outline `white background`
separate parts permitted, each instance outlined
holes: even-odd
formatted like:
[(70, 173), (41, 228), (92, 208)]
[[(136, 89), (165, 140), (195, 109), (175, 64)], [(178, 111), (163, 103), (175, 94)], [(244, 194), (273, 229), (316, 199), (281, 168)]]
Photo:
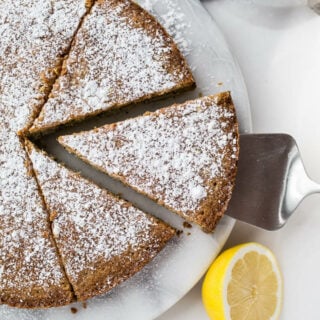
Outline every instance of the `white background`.
[[(281, 1), (235, 0), (205, 0), (204, 4), (223, 31), (232, 51), (238, 60), (247, 84), (251, 105), (254, 132), (285, 132), (294, 136), (302, 154), (307, 171), (313, 179), (320, 182), (320, 17), (303, 5), (281, 7), (274, 7), (269, 4)], [(275, 232), (268, 232), (237, 222), (226, 247), (249, 241), (256, 241), (266, 245), (276, 254), (283, 272), (284, 284), (284, 299), (281, 320), (316, 320), (320, 318), (320, 195), (315, 195), (306, 199), (300, 206), (284, 228)], [(201, 296), (201, 281), (188, 295), (156, 320), (203, 320), (208, 319), (202, 305)]]

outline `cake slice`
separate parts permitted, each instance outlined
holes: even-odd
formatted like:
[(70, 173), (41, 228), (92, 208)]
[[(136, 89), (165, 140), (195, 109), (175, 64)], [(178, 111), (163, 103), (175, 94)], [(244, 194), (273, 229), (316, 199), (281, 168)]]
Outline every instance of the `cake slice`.
[(24, 133), (32, 123), (37, 116), (52, 87), (53, 83), (60, 72), (63, 57), (68, 51), (75, 33), (86, 10), (86, 5), (91, 6), (90, 1), (84, 0), (14, 0), (0, 0), (0, 33), (1, 37), (0, 46), (0, 108), (1, 120), (6, 119), (12, 131)]
[(161, 109), (153, 113), (147, 113), (143, 116), (104, 126), (88, 131), (60, 137), (59, 142), (69, 151), (78, 155), (81, 159), (102, 171), (108, 174), (180, 215), (188, 221), (198, 223), (206, 232), (211, 232), (219, 219), (225, 211), (233, 189), (236, 173), (238, 154), (238, 127), (235, 111), (229, 92), (223, 93), (198, 99), (181, 104)]
[(0, 130), (0, 304), (7, 304), (14, 307), (33, 308), (39, 308), (60, 306), (68, 304), (73, 300), (73, 293), (64, 272), (52, 235), (48, 216), (38, 189), (37, 182), (32, 174), (29, 161), (23, 145), (16, 134), (6, 130), (1, 125)]
[(141, 269), (164, 247), (168, 240), (174, 236), (175, 232), (171, 227), (137, 209), (127, 202), (111, 194), (54, 161), (44, 153), (35, 148), (31, 143), (27, 141), (27, 149), (47, 206), (51, 216), (53, 232), (66, 272), (78, 300), (82, 301), (99, 294), (103, 294), (130, 277)]
[(95, 115), (110, 109), (119, 107), (193, 87), (194, 80), (185, 60), (180, 53), (172, 39), (154, 17), (130, 0), (100, 0), (95, 3), (89, 15), (87, 15), (76, 37), (68, 56), (63, 65), (62, 74), (55, 84), (47, 102), (30, 130), (31, 133), (38, 133), (54, 129), (60, 125), (80, 120), (86, 117)]

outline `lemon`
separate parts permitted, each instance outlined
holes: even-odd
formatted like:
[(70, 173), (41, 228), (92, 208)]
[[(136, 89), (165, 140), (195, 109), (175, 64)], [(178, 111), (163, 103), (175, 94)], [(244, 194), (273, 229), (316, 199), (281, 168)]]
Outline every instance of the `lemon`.
[(202, 292), (203, 302), (210, 319), (217, 320), (274, 320), (278, 319), (281, 309), (282, 293), (282, 277), (275, 257), (271, 251), (262, 245), (255, 243), (246, 243), (229, 249), (224, 252), (213, 262), (206, 275), (203, 283)]

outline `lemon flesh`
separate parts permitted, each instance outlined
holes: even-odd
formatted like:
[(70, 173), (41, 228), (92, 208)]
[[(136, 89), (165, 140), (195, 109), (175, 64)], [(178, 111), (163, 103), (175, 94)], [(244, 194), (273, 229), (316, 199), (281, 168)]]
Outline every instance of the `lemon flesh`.
[(249, 243), (237, 246), (226, 251), (217, 258), (209, 269), (204, 281), (202, 291), (204, 305), (210, 318), (214, 320), (274, 320), (278, 319), (280, 313), (282, 296), (282, 277), (276, 259), (269, 249), (256, 243)]

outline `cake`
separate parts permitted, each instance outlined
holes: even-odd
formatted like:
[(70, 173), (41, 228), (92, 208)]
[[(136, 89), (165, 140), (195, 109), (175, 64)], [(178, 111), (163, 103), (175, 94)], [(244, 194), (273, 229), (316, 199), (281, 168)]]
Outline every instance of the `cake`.
[(17, 135), (1, 126), (0, 131), (0, 304), (7, 304), (11, 306), (27, 308), (39, 308), (59, 306), (70, 303), (73, 299), (73, 293), (64, 272), (51, 232), (48, 216), (31, 169), (30, 164), (22, 143)]
[(187, 64), (172, 39), (154, 17), (135, 3), (128, 0), (98, 0), (93, 6), (76, 35), (67, 58), (63, 64), (61, 74), (54, 85), (48, 99), (30, 130), (32, 134), (51, 131), (64, 124), (80, 120), (100, 113), (104, 111), (124, 106), (153, 98), (158, 98), (169, 93), (188, 89), (194, 87), (194, 80)]
[(139, 192), (145, 195), (191, 222), (198, 224), (207, 232), (211, 232), (226, 209), (234, 186), (239, 148), (238, 143), (238, 126), (235, 112), (229, 91), (219, 94), (201, 98), (178, 105), (173, 105), (139, 117), (112, 124), (108, 124), (91, 130), (59, 137), (59, 142), (70, 152), (74, 153), (87, 163), (117, 179)]
[(83, 301), (94, 296), (105, 293), (118, 284), (135, 274), (155, 256), (176, 233), (173, 229), (157, 219), (139, 210), (126, 201), (122, 200), (59, 164), (43, 152), (34, 147), (33, 143), (27, 142), (27, 149), (40, 187), (51, 218), (53, 233), (66, 273), (78, 300)]
[(84, 0), (44, 0), (40, 1), (32, 0), (1, 0), (0, 5), (0, 32), (1, 36), (0, 47), (0, 106), (1, 122), (5, 120), (12, 131), (23, 133), (30, 127), (45, 101), (57, 76), (59, 75), (63, 58), (69, 50), (73, 37), (79, 26), (82, 18), (87, 10), (85, 6), (91, 4)]
[[(61, 126), (86, 119), (103, 112), (193, 88), (195, 84), (190, 69), (172, 39), (154, 17), (130, 0), (22, 0), (14, 1), (2, 0), (0, 4), (0, 290), (0, 304), (23, 308), (45, 308), (63, 306), (75, 301), (84, 301), (94, 296), (104, 294), (136, 273), (152, 260), (175, 235), (174, 229), (58, 163), (28, 140), (27, 136), (47, 133)], [(107, 173), (186, 219), (199, 225), (206, 231), (211, 232), (224, 212), (230, 198), (235, 178), (238, 155), (238, 130), (235, 113), (230, 94), (226, 92), (162, 109), (142, 116), (74, 135), (60, 137), (59, 141), (69, 150), (97, 168)]]

